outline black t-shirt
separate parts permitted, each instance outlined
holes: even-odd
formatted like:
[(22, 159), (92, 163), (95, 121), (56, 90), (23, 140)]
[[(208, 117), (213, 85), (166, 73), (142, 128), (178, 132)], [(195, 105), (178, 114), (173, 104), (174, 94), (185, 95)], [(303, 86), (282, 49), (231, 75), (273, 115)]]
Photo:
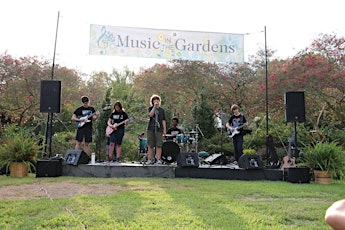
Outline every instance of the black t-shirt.
[[(122, 112), (118, 112), (116, 111), (112, 113), (109, 117), (111, 120), (112, 118), (112, 124), (118, 123), (117, 124), (122, 122), (128, 119), (128, 117), (127, 113), (123, 111)], [(124, 123), (118, 126), (117, 125), (117, 129), (123, 129), (125, 128), (125, 124)]]
[[(84, 106), (81, 106), (77, 108), (74, 112), (74, 114), (78, 117), (76, 118), (80, 118), (87, 117), (96, 112), (94, 108), (95, 107), (88, 106), (90, 107), (85, 108)], [(88, 118), (89, 122), (87, 122), (81, 127), (92, 127), (92, 117)]]
[[(233, 115), (230, 118), (228, 122), (230, 125), (231, 126), (235, 128), (240, 126), (244, 124), (245, 122), (246, 124), (246, 119), (244, 115), (241, 114), (237, 116)], [(241, 131), (243, 129), (241, 128), (237, 131)]]
[[(163, 130), (163, 126), (162, 121), (167, 119), (165, 117), (165, 112), (163, 108), (160, 107), (156, 110), (158, 110), (158, 120), (159, 126), (157, 126), (157, 130), (158, 132), (162, 132)], [(155, 129), (155, 125), (156, 121), (155, 119), (156, 115), (152, 116), (154, 117), (150, 117), (150, 120), (148, 124), (147, 130), (151, 130), (154, 131)], [(148, 108), (148, 114), (153, 108), (153, 106), (152, 106)]]
[(172, 127), (167, 130), (167, 134), (171, 134), (171, 135), (175, 136), (182, 133), (182, 132), (179, 128), (175, 127)]

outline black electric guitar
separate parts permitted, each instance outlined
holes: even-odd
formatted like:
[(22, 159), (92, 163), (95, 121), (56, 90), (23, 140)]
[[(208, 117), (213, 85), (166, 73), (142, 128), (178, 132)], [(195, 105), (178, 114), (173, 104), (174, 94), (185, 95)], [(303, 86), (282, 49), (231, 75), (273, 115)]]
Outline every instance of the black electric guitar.
[[(87, 120), (85, 121), (76, 121), (76, 125), (78, 129), (79, 128), (83, 127), (86, 123), (91, 122), (91, 121), (90, 117), (91, 118), (100, 111), (97, 111), (95, 112), (85, 116), (78, 116), (78, 119), (83, 120)], [(101, 109), (104, 111), (111, 109), (111, 106), (109, 105), (104, 107)]]
[(228, 136), (231, 138), (232, 138), (236, 135), (240, 133), (239, 129), (244, 128), (242, 127), (246, 126), (246, 124), (244, 124), (239, 126), (235, 128), (234, 129), (232, 132), (230, 128), (227, 129)]
[(114, 131), (118, 128), (117, 127), (123, 124), (127, 121), (130, 122), (134, 120), (136, 118), (132, 117), (129, 117), (129, 118), (121, 122), (116, 124), (115, 127), (109, 126), (107, 126), (106, 131), (106, 136), (108, 136), (109, 137), (113, 131)]

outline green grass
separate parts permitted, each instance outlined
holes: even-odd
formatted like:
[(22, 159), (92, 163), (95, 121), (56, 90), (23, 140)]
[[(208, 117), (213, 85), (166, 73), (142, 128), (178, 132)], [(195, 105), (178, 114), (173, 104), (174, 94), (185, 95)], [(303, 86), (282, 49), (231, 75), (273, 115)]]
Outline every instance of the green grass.
[(11, 185), (30, 184), (34, 183), (71, 181), (76, 184), (98, 184), (108, 188), (105, 184), (112, 188), (110, 185), (116, 185), (120, 187), (114, 193), (105, 195), (79, 195), (50, 199), (49, 197), (30, 199), (3, 199), (0, 203), (0, 229), (114, 229), (194, 229), (319, 229), (330, 229), (323, 220), (326, 209), (335, 201), (345, 197), (344, 181), (335, 181), (330, 185), (320, 185), (313, 182), (309, 184), (296, 184), (279, 181), (249, 181), (176, 178), (83, 178), (69, 177), (47, 178), (35, 178), (33, 174), (26, 178), (19, 179), (6, 176), (0, 176), (0, 187)]

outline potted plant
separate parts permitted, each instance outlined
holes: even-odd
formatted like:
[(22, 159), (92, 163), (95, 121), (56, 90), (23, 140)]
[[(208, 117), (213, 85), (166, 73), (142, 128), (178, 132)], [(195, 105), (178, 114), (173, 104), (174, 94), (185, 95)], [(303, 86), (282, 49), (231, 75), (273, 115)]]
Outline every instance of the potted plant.
[(256, 153), (258, 152), (254, 149), (250, 148), (246, 149), (244, 149), (243, 152), (243, 154), (252, 155), (258, 154)]
[(343, 178), (345, 171), (345, 153), (343, 148), (337, 142), (333, 141), (334, 142), (317, 142), (314, 146), (310, 145), (303, 149), (301, 153), (301, 163), (310, 168), (314, 171), (315, 182), (319, 183), (328, 184), (332, 182), (332, 178)]
[(40, 146), (38, 146), (35, 140), (31, 137), (29, 133), (19, 129), (14, 128), (14, 126), (7, 126), (5, 131), (1, 138), (0, 145), (0, 166), (6, 166), (6, 172), (10, 171), (10, 176), (15, 177), (24, 177), (28, 175), (28, 172), (30, 172), (37, 160), (37, 156), (40, 150)]

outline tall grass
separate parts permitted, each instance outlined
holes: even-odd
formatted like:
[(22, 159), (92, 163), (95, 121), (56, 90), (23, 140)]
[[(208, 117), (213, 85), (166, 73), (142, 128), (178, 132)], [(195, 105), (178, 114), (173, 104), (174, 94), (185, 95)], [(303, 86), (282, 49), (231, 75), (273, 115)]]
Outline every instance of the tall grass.
[[(37, 189), (37, 193), (47, 193), (41, 198), (2, 199), (0, 203), (0, 229), (122, 229), (219, 229), (329, 229), (323, 219), (325, 211), (335, 200), (345, 198), (344, 181), (335, 181), (332, 185), (306, 184), (296, 184), (279, 181), (247, 181), (176, 178), (172, 179), (156, 178), (83, 178), (69, 177), (47, 178), (35, 178), (32, 176), (21, 179), (0, 176), (0, 188), (15, 184), (19, 190), (23, 185), (32, 184), (40, 185), (44, 182), (56, 183), (57, 187), (62, 181), (84, 186), (96, 185), (105, 189), (113, 189), (111, 194), (98, 195), (94, 194), (84, 194), (67, 197), (50, 197), (49, 192)], [(117, 189), (113, 190), (115, 184)]]

